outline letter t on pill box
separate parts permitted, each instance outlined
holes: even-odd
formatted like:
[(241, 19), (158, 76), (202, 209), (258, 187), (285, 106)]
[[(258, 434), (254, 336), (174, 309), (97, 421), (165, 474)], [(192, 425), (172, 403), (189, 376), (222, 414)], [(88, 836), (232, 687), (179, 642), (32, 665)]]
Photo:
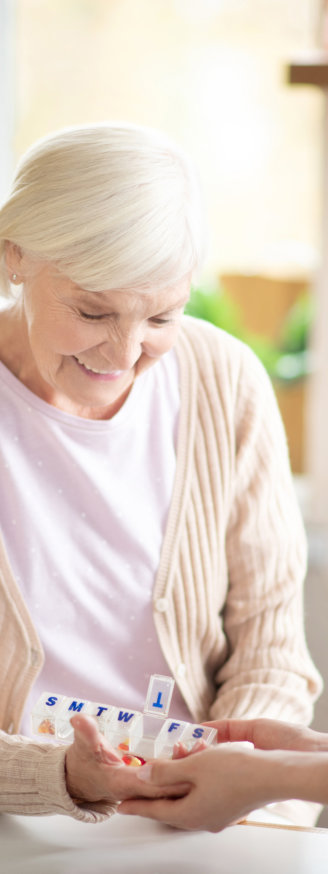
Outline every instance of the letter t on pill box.
[(144, 713), (159, 717), (163, 719), (167, 717), (169, 710), (175, 682), (173, 678), (168, 677), (161, 675), (153, 674), (150, 679), (146, 700), (144, 708)]

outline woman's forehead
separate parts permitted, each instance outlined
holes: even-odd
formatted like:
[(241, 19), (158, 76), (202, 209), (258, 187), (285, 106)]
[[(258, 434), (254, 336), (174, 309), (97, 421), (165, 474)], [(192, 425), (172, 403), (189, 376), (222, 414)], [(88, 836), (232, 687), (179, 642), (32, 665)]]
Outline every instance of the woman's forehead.
[(176, 283), (162, 288), (157, 288), (155, 283), (153, 287), (137, 288), (125, 288), (91, 291), (83, 288), (69, 281), (70, 292), (78, 299), (85, 303), (96, 305), (102, 305), (109, 303), (119, 305), (123, 300), (128, 304), (130, 300), (131, 307), (138, 302), (141, 304), (158, 303), (171, 303), (177, 306), (181, 306), (187, 301), (190, 291), (190, 277), (188, 276)]
[(159, 289), (154, 288), (143, 291), (139, 289), (112, 289), (105, 291), (94, 292), (82, 288), (69, 281), (64, 291), (62, 287), (63, 297), (72, 299), (82, 305), (87, 305), (97, 312), (110, 308), (119, 311), (148, 310), (153, 308), (163, 310), (183, 307), (188, 300), (190, 288), (190, 281), (183, 280), (174, 285)]

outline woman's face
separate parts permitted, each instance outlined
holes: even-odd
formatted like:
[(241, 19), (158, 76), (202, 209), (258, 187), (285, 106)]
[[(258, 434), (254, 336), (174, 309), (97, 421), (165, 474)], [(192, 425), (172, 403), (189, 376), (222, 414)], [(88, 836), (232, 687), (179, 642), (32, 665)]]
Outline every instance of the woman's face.
[(25, 279), (21, 308), (21, 317), (25, 342), (20, 378), (29, 388), (49, 402), (69, 412), (88, 417), (109, 417), (115, 414), (124, 401), (135, 378), (155, 363), (175, 343), (182, 313), (190, 293), (190, 277), (186, 277), (175, 285), (162, 290), (142, 293), (130, 290), (101, 292), (87, 292), (46, 265), (35, 274)]

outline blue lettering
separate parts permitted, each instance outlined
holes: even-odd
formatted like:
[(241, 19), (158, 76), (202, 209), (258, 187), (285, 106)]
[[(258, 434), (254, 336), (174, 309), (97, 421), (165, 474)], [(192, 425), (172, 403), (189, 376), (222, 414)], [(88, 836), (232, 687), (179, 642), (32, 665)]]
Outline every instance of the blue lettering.
[(50, 697), (49, 697), (46, 702), (45, 702), (47, 706), (52, 706), (57, 702), (58, 698), (54, 696)]
[(118, 716), (118, 720), (121, 721), (127, 722), (132, 718), (134, 714), (132, 713), (131, 713), (120, 711)]
[(204, 729), (202, 728), (196, 728), (193, 733), (192, 736), (192, 737), (197, 738), (203, 737), (202, 736), (204, 732)]
[(99, 706), (98, 711), (96, 715), (96, 716), (100, 716), (104, 711), (108, 710), (108, 707), (103, 707)]
[(162, 693), (163, 692), (159, 692), (158, 694), (157, 701), (152, 704), (153, 707), (163, 708), (163, 704), (161, 703)]
[(169, 727), (168, 730), (168, 732), (170, 732), (180, 727), (180, 723), (174, 722), (172, 722)]
[(80, 712), (82, 709), (84, 705), (84, 702), (77, 703), (76, 701), (72, 701), (68, 709), (71, 710)]

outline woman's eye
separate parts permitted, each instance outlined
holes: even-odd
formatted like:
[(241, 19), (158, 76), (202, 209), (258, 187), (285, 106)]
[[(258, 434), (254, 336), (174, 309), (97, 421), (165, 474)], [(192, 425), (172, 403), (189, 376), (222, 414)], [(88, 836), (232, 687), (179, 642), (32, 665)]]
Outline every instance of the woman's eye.
[(155, 317), (150, 320), (155, 324), (160, 325), (164, 325), (169, 324), (174, 320), (170, 319), (166, 319), (156, 318)]
[(87, 313), (80, 311), (79, 314), (83, 319), (95, 320), (99, 320), (103, 318), (104, 318), (103, 314), (97, 315)]

